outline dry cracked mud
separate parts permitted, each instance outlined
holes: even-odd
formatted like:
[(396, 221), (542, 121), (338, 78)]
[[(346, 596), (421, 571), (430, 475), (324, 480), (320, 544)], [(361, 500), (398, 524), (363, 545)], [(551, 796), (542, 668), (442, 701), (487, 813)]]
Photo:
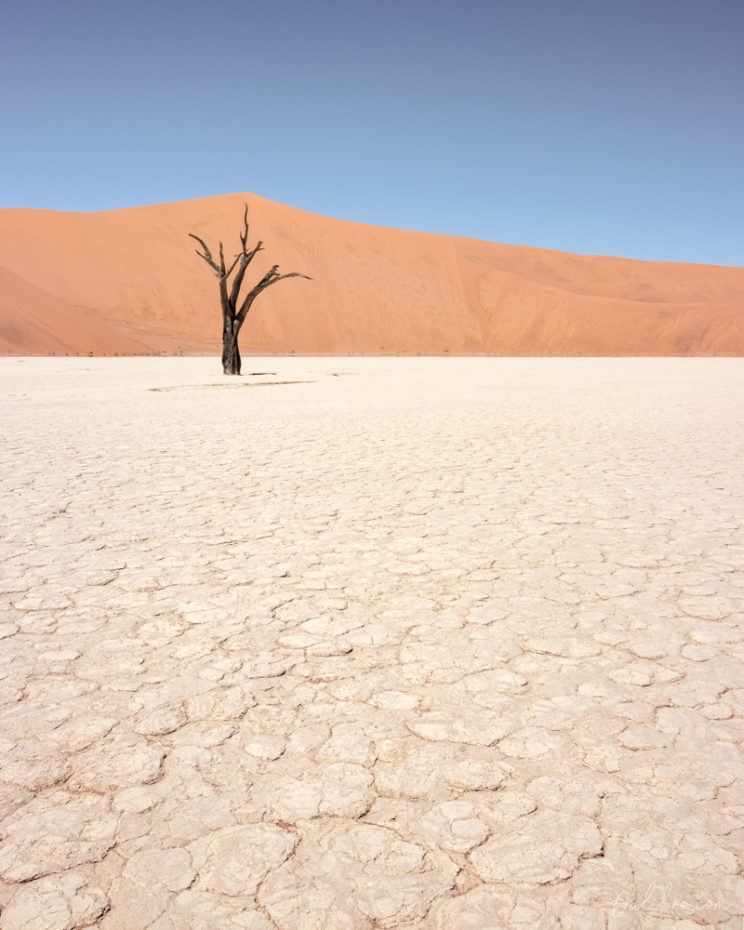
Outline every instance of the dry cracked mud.
[(224, 390), (217, 359), (0, 359), (2, 385), (0, 627), (0, 924), (3, 930), (226, 930), (523, 930), (740, 930), (742, 910), (742, 677), (744, 364), (736, 359), (261, 359), (240, 383), (265, 385), (262, 391)]

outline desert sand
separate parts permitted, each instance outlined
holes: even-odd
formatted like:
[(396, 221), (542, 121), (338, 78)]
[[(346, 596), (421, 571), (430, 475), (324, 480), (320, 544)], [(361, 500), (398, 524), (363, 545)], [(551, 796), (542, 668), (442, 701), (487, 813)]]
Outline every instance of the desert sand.
[(214, 247), (223, 238), (228, 257), (237, 249), (244, 201), (250, 203), (251, 241), (264, 240), (265, 248), (252, 266), (254, 284), (272, 264), (313, 276), (313, 281), (289, 280), (261, 294), (240, 336), (243, 353), (352, 354), (654, 355), (744, 355), (744, 269), (590, 256), (362, 225), (314, 215), (249, 194), (232, 195), (92, 214), (10, 209), (0, 211), (0, 354), (54, 354), (215, 353), (222, 335), (215, 278), (194, 253), (189, 231), (203, 237)]
[(744, 441), (744, 365), (734, 359), (254, 359), (242, 379), (223, 379), (216, 359), (0, 359), (2, 536), (0, 726), (0, 926), (5, 930), (99, 927), (108, 930), (370, 930), (375, 927), (405, 930), (684, 930), (741, 928), (743, 688), (740, 620), (744, 601), (744, 498), (740, 456)]

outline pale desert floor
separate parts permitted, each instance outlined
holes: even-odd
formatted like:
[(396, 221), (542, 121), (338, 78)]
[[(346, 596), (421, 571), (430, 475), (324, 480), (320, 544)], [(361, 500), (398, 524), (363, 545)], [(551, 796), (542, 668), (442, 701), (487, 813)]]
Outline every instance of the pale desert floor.
[(387, 928), (459, 930), (741, 929), (743, 708), (741, 609), (744, 602), (744, 361), (731, 359), (246, 359), (243, 379), (224, 379), (217, 359), (0, 359), (2, 514), (0, 781), (0, 924), (4, 930), (63, 930), (93, 925), (110, 930), (285, 930)]

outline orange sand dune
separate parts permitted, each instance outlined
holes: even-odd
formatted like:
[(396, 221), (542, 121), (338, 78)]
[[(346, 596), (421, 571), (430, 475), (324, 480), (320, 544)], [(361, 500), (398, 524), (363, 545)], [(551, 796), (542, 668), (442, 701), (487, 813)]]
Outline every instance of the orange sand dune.
[(0, 354), (8, 355), (25, 354), (79, 354), (84, 345), (84, 351), (98, 355), (129, 354), (149, 351), (147, 343), (126, 336), (119, 327), (113, 326), (99, 315), (72, 306), (0, 266)]
[(250, 204), (251, 241), (261, 238), (266, 245), (251, 267), (255, 282), (272, 264), (311, 275), (314, 281), (288, 280), (262, 294), (242, 330), (241, 347), (245, 353), (444, 353), (646, 355), (744, 355), (744, 268), (649, 262), (599, 256), (587, 256), (445, 236), (367, 226), (314, 215), (252, 195), (236, 194), (125, 210), (87, 214), (11, 209), (0, 211), (0, 352), (8, 354), (171, 352), (218, 352), (220, 343), (220, 320), (216, 279), (194, 252), (186, 233), (195, 232), (215, 248), (221, 238), (230, 257), (237, 247), (244, 200)]

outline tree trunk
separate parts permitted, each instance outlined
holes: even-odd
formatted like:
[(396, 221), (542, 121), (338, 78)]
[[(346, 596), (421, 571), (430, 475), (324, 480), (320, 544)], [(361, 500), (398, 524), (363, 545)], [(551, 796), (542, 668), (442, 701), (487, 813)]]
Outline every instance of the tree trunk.
[(238, 339), (239, 327), (234, 324), (226, 323), (223, 332), (223, 346), (222, 357), (223, 373), (226, 375), (241, 375), (241, 359), (238, 344)]

